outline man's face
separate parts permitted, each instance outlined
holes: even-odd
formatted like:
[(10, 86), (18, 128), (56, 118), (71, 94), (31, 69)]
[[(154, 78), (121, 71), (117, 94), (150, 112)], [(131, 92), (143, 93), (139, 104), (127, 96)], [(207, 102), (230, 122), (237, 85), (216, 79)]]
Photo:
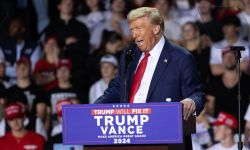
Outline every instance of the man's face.
[(211, 7), (211, 3), (209, 1), (205, 0), (201, 0), (199, 4), (199, 10), (202, 14), (205, 13), (205, 14), (210, 13)]
[(21, 79), (29, 77), (30, 71), (30, 69), (29, 65), (24, 63), (19, 63), (21, 64), (17, 64), (16, 71), (17, 78), (20, 78)]
[(157, 41), (157, 37), (160, 33), (160, 25), (154, 25), (151, 23), (147, 17), (143, 17), (136, 19), (130, 22), (130, 24), (129, 24), (132, 35), (132, 37), (135, 42), (142, 52), (148, 51), (153, 49), (152, 48), (156, 45)]
[(237, 63), (235, 54), (232, 52), (227, 52), (227, 53), (223, 55), (223, 63), (226, 69), (228, 70), (232, 70), (236, 68), (236, 63)]
[(21, 131), (19, 130), (23, 129), (24, 125), (23, 124), (24, 119), (22, 118), (15, 118), (11, 120), (9, 120), (7, 121), (11, 129), (11, 130), (16, 131)]
[(106, 47), (106, 51), (107, 53), (116, 54), (118, 52), (119, 52), (120, 49), (122, 49), (122, 41), (120, 40), (117, 41), (112, 43), (113, 42), (107, 42), (106, 45), (105, 49)]
[(229, 133), (230, 135), (230, 131), (231, 129), (230, 128), (224, 125), (218, 125), (220, 126), (215, 126), (214, 131), (214, 137), (215, 141), (220, 141), (224, 139), (228, 136)]
[(182, 35), (184, 40), (192, 40), (196, 38), (197, 38), (197, 32), (191, 24), (185, 24), (182, 28)]
[(63, 66), (57, 69), (57, 78), (59, 82), (68, 82), (70, 78), (70, 71), (67, 67)]
[(98, 5), (98, 0), (86, 0), (86, 3), (88, 7), (93, 8)]
[(233, 25), (224, 25), (222, 29), (223, 29), (224, 37), (227, 39), (237, 36), (237, 33), (239, 29), (235, 26)]
[(74, 5), (73, 0), (62, 0), (58, 7), (58, 9), (59, 9), (61, 13), (66, 14), (71, 14), (73, 10)]
[(116, 69), (113, 64), (104, 62), (105, 63), (101, 63), (101, 74), (103, 78), (114, 78), (116, 71)]
[(52, 38), (48, 40), (44, 45), (44, 50), (46, 54), (59, 54), (59, 48), (57, 44), (57, 41), (54, 39)]

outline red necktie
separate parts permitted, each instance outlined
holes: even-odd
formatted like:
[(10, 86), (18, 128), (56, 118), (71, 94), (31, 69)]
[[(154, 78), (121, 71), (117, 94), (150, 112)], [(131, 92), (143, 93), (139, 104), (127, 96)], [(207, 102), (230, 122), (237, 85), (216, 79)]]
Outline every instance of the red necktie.
[(130, 90), (129, 102), (132, 103), (133, 103), (134, 99), (134, 97), (136, 94), (138, 90), (143, 76), (147, 65), (148, 59), (148, 58), (150, 55), (148, 51), (146, 51), (144, 57), (141, 61), (133, 78), (132, 82), (132, 86)]

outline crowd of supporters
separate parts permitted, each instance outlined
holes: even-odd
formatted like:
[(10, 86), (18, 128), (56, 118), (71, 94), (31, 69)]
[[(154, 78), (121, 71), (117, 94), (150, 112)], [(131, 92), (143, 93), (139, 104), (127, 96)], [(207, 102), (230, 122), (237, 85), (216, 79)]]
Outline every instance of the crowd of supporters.
[[(115, 77), (118, 70), (120, 58), (127, 46), (132, 42), (130, 29), (126, 17), (127, 13), (132, 9), (145, 6), (158, 8), (164, 19), (165, 28), (164, 35), (169, 41), (186, 48), (193, 55), (197, 62), (197, 66), (206, 97), (206, 105), (202, 113), (198, 116), (196, 125), (197, 133), (192, 135), (193, 147), (198, 150), (209, 149), (233, 150), (237, 148), (238, 108), (237, 96), (238, 92), (238, 84), (241, 83), (241, 125), (245, 149), (249, 149), (250, 135), (250, 65), (250, 0), (49, 0), (0, 0), (0, 149), (55, 149), (66, 148), (83, 149), (83, 147), (75, 145), (69, 146), (62, 145), (62, 117), (61, 106), (67, 104), (92, 104), (105, 91), (110, 81)], [(238, 80), (237, 67), (237, 59), (234, 51), (230, 50), (230, 46), (243, 46), (246, 50), (241, 52), (240, 69), (240, 80)]]

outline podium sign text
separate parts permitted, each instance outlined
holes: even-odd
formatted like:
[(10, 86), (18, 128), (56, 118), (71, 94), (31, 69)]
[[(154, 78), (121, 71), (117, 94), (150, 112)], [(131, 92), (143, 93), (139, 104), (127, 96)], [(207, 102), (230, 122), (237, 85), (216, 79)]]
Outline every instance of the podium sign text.
[(157, 144), (178, 143), (182, 143), (182, 110), (181, 103), (146, 103), (142, 104), (101, 104), (79, 105), (63, 105), (63, 144), (80, 145), (100, 145), (123, 144)]

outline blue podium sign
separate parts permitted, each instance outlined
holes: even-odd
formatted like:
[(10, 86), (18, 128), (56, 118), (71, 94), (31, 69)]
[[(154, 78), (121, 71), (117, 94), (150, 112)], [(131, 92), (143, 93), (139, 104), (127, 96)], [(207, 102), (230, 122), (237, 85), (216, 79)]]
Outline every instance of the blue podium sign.
[(63, 105), (63, 143), (73, 145), (102, 145), (125, 144), (153, 144), (182, 143), (183, 139), (182, 132), (182, 107), (181, 103), (145, 103), (141, 104), (100, 104), (78, 105)]

